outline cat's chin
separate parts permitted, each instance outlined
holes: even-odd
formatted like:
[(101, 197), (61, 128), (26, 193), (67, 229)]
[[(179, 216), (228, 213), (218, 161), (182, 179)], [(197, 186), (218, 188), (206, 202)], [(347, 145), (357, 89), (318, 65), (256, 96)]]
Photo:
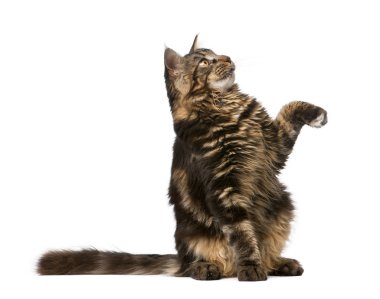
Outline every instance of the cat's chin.
[(235, 74), (233, 73), (232, 72), (229, 76), (223, 79), (215, 81), (209, 83), (209, 87), (214, 90), (223, 92), (224, 91), (228, 90), (234, 83), (235, 79)]

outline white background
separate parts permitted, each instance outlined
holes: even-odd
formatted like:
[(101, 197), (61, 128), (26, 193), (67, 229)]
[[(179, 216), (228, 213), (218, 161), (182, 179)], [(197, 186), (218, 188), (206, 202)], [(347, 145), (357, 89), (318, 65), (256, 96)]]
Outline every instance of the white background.
[[(277, 298), (331, 298), (351, 295), (362, 298), (378, 298), (379, 264), (379, 151), (380, 50), (379, 37), (380, 19), (376, 1), (196, 1), (0, 1), (0, 166), (1, 298), (200, 298)], [(329, 124), (321, 130), (304, 127), (282, 178), (293, 194), (297, 210), (292, 236), (284, 255), (299, 259), (305, 267), (304, 277), (274, 278), (258, 283), (239, 283), (235, 278), (212, 282), (200, 282), (189, 279), (158, 276), (112, 276), (40, 277), (34, 272), (37, 258), (48, 249), (95, 247), (101, 249), (129, 251), (135, 253), (174, 253), (174, 218), (166, 197), (171, 163), (171, 148), (174, 136), (163, 77), (163, 53), (165, 44), (183, 54), (187, 52), (196, 33), (200, 33), (201, 45), (232, 57), (237, 66), (237, 81), (243, 91), (257, 97), (273, 117), (288, 100), (306, 100), (324, 107), (329, 113)]]

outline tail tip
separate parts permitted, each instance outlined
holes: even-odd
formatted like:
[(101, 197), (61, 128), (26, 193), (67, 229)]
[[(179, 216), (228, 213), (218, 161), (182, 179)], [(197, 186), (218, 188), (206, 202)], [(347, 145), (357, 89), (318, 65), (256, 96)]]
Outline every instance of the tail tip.
[(59, 268), (60, 252), (54, 251), (51, 251), (44, 253), (38, 260), (36, 272), (40, 275), (52, 275), (57, 274), (57, 269)]

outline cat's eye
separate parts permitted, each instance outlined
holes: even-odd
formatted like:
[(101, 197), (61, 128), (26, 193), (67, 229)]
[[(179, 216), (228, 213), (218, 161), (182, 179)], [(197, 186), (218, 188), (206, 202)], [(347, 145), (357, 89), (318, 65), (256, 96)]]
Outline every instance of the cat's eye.
[(200, 62), (200, 66), (204, 66), (204, 67), (209, 65), (209, 61), (206, 59), (202, 59)]

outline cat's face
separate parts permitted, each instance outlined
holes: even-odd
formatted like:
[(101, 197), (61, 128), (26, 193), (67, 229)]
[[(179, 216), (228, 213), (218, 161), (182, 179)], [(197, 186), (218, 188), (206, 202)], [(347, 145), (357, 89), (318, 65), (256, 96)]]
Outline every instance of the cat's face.
[(234, 83), (235, 77), (234, 73), (235, 65), (228, 56), (215, 54), (212, 50), (201, 48), (197, 48), (197, 36), (188, 55), (181, 56), (168, 47), (165, 51), (165, 68), (166, 78), (169, 84), (168, 88), (175, 92), (177, 96), (183, 97), (198, 92), (217, 91), (222, 92), (228, 90)]

